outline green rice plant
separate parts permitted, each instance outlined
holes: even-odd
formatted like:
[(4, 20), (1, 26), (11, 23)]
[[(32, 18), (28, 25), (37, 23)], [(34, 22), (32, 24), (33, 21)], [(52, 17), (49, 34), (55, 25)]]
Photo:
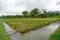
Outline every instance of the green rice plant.
[(16, 19), (5, 19), (5, 22), (9, 24), (9, 27), (10, 25), (13, 29), (22, 33), (28, 32), (32, 30), (33, 30), (44, 27), (45, 26), (53, 22), (57, 21), (57, 19), (53, 19), (43, 18), (45, 19), (41, 18), (42, 19), (38, 18), (20, 18)]

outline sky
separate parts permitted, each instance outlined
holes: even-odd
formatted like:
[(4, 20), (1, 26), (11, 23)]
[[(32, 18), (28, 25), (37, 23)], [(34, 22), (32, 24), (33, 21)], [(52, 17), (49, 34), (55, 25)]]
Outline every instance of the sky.
[(60, 1), (58, 0), (0, 0), (0, 16), (3, 15), (21, 15), (23, 13), (21, 12), (25, 10), (30, 11), (35, 8), (41, 9), (45, 9), (49, 11), (56, 11), (56, 10), (60, 11)]

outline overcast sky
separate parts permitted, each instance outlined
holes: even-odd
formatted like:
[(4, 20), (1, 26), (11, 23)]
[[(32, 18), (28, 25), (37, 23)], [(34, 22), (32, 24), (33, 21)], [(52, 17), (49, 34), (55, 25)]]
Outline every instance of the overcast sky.
[(46, 9), (51, 11), (60, 10), (60, 1), (58, 0), (0, 0), (0, 16), (3, 15), (12, 15), (21, 14), (22, 11), (27, 10), (29, 11), (33, 9), (33, 8)]

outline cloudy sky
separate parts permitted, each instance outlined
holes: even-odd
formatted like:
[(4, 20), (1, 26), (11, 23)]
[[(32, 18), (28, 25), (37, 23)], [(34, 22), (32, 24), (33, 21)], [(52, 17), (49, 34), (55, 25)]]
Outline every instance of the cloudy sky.
[(60, 10), (60, 1), (58, 0), (0, 0), (0, 16), (3, 15), (12, 15), (21, 14), (22, 11), (27, 10), (29, 11), (33, 9), (33, 8), (46, 9), (50, 11)]

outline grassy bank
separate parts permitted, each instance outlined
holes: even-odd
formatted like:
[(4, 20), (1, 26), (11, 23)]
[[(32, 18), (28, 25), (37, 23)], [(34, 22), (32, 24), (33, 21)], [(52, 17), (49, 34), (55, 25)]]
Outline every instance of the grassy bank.
[(2, 19), (0, 19), (0, 40), (9, 40), (9, 39), (5, 31), (2, 21)]
[(60, 40), (60, 27), (50, 36), (49, 40)]
[(51, 19), (47, 18), (17, 18), (19, 19), (15, 18), (17, 19), (5, 19), (5, 22), (9, 24), (12, 28), (22, 33), (29, 32), (29, 31), (37, 29), (49, 24), (58, 20), (59, 19), (55, 19), (51, 18), (53, 19), (49, 18)]

